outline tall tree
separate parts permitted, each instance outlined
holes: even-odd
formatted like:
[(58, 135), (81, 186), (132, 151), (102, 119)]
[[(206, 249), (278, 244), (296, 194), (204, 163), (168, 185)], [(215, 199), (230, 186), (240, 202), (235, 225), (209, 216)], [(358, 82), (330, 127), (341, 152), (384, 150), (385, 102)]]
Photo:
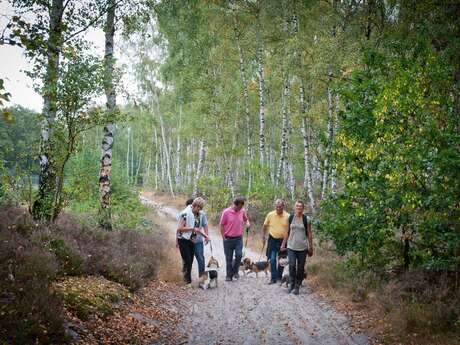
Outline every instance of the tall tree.
[(53, 127), (57, 112), (56, 101), (57, 103), (57, 83), (59, 76), (59, 64), (63, 41), (63, 13), (65, 8), (63, 0), (53, 0), (49, 10), (49, 27), (47, 45), (46, 43), (47, 59), (46, 72), (43, 84), (43, 114), (39, 160), (40, 168), (38, 196), (34, 203), (32, 211), (36, 219), (51, 220), (53, 213), (52, 209), (53, 205), (56, 186), (56, 174), (54, 165), (52, 133)]
[[(101, 147), (102, 150), (101, 165), (99, 176), (100, 206), (100, 221), (100, 226), (106, 230), (112, 230), (110, 204), (110, 195), (111, 191), (110, 184), (110, 179), (112, 162), (113, 136), (114, 125), (111, 121), (104, 125), (104, 134)], [(116, 97), (114, 81), (114, 62), (115, 64), (114, 49), (115, 19), (116, 11), (116, 0), (108, 0), (108, 8), (106, 16), (105, 33), (105, 45), (104, 64), (105, 68), (104, 79), (104, 86), (106, 97), (106, 104), (108, 116), (112, 116), (116, 109)]]

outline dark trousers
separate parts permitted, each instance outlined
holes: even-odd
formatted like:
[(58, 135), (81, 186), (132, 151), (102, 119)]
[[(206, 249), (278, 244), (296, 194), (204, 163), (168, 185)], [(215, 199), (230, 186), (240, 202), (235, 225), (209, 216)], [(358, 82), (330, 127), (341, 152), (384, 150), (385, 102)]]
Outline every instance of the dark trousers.
[(241, 235), (240, 237), (230, 238), (225, 238), (223, 242), (224, 250), (226, 261), (226, 277), (232, 277), (239, 272), (239, 267), (241, 262), (242, 256), (243, 240)]
[(271, 274), (271, 280), (274, 281), (281, 280), (283, 273), (285, 267), (278, 265), (278, 257), (283, 239), (276, 239), (269, 235), (267, 246), (267, 256), (270, 262)]
[(307, 254), (307, 250), (299, 251), (293, 250), (288, 248), (289, 273), (289, 283), (293, 286), (300, 286), (304, 277), (304, 271)]
[(191, 273), (193, 261), (194, 253), (194, 244), (192, 241), (185, 239), (179, 239), (178, 241), (180, 253), (183, 261), (183, 268), (184, 282), (187, 284), (191, 283), (192, 279), (191, 278)]

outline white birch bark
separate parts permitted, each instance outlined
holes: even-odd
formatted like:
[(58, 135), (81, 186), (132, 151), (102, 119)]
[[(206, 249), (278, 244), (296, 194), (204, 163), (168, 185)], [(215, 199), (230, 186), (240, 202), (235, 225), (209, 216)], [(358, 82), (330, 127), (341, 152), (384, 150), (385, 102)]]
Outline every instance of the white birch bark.
[(130, 166), (129, 162), (130, 152), (130, 133), (131, 129), (132, 128), (128, 127), (127, 132), (127, 149), (126, 164), (127, 180), (127, 184), (129, 184), (130, 178)]
[[(182, 118), (182, 104), (180, 100), (179, 105), (179, 119), (178, 130), (176, 148), (176, 176), (175, 180), (176, 184), (176, 188), (181, 185), (181, 138)], [(181, 189), (182, 191), (182, 186)]]
[(169, 152), (167, 145), (165, 130), (164, 124), (163, 121), (163, 117), (160, 110), (159, 100), (159, 96), (157, 92), (156, 99), (157, 113), (160, 123), (160, 127), (163, 145), (163, 152), (164, 158), (166, 165), (166, 173), (170, 192), (173, 197), (174, 197), (174, 193), (172, 180), (171, 175), (171, 162)]
[(158, 128), (154, 127), (154, 131), (155, 149), (155, 189), (158, 190), (159, 180), (158, 182), (159, 172), (159, 151), (158, 138), (157, 129)]
[(315, 203), (313, 193), (312, 173), (312, 169), (310, 149), (311, 138), (310, 137), (310, 127), (309, 122), (306, 116), (305, 86), (302, 78), (300, 88), (300, 113), (302, 128), (301, 126), (302, 131), (304, 151), (304, 193), (308, 198), (308, 202), (311, 212), (314, 213), (315, 211)]
[[(111, 220), (110, 199), (111, 188), (110, 187), (110, 180), (112, 161), (113, 135), (114, 126), (112, 122), (108, 122), (104, 127), (104, 135), (101, 147), (102, 153), (100, 162), (101, 162), (99, 177), (100, 209), (100, 223), (101, 227), (107, 230), (112, 230)], [(104, 85), (107, 102), (107, 115), (112, 115), (116, 108), (116, 94), (113, 80), (114, 74), (114, 42), (115, 24), (116, 0), (108, 0), (107, 4), (108, 8), (106, 18), (105, 32), (104, 79)]]
[(333, 118), (333, 107), (332, 92), (329, 86), (327, 90), (328, 104), (328, 114), (327, 133), (326, 150), (324, 160), (323, 169), (322, 182), (321, 201), (325, 198), (327, 192), (327, 188), (329, 179), (330, 162), (332, 147), (334, 131)]
[[(335, 101), (335, 115), (333, 120), (334, 136), (337, 135), (339, 125), (338, 120), (338, 115), (340, 108), (340, 98), (339, 94), (336, 94)], [(332, 168), (331, 177), (331, 193), (334, 195), (338, 194), (337, 193), (337, 168), (336, 164), (333, 164)]]
[(196, 173), (194, 183), (193, 191), (193, 195), (195, 198), (198, 194), (198, 184), (203, 172), (205, 157), (205, 145), (204, 140), (200, 140), (200, 145), (199, 156)]
[(43, 82), (43, 119), (41, 125), (41, 137), (39, 159), (40, 169), (38, 195), (33, 206), (33, 214), (36, 219), (47, 220), (51, 220), (53, 213), (53, 199), (55, 194), (56, 184), (56, 173), (53, 166), (54, 161), (52, 157), (53, 151), (53, 147), (51, 139), (52, 133), (52, 127), (56, 117), (57, 109), (57, 83), (59, 75), (59, 69), (60, 53), (62, 49), (62, 18), (64, 10), (64, 0), (53, 0), (49, 12), (50, 19), (49, 26), (49, 37), (47, 43), (47, 63), (45, 76)]
[(264, 47), (262, 41), (260, 37), (260, 28), (258, 28), (258, 37), (259, 45), (257, 53), (258, 70), (259, 92), (259, 147), (260, 165), (263, 167), (266, 161), (266, 149), (265, 126), (265, 90), (264, 67)]
[(241, 45), (241, 36), (240, 32), (238, 28), (238, 23), (236, 10), (236, 6), (234, 5), (234, 1), (231, 1), (233, 9), (233, 26), (239, 57), (239, 63), (240, 75), (242, 83), (242, 88), (244, 107), (244, 111), (246, 123), (246, 150), (247, 158), (251, 160), (252, 156), (251, 142), (250, 140), (251, 136), (250, 125), (250, 119), (249, 100), (248, 85), (244, 61), (244, 52)]
[(289, 123), (288, 114), (288, 107), (287, 105), (289, 97), (290, 91), (289, 79), (286, 73), (285, 77), (283, 90), (282, 111), (282, 121), (281, 144), (281, 148), (279, 162), (276, 176), (275, 181), (275, 185), (280, 185), (281, 179), (283, 172), (284, 163), (286, 159), (286, 154), (288, 146), (288, 127)]

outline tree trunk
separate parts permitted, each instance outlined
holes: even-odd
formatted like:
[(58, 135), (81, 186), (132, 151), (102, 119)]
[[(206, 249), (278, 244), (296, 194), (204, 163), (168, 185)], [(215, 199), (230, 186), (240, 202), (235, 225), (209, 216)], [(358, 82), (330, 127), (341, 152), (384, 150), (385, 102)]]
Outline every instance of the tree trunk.
[(157, 129), (158, 128), (154, 127), (155, 149), (155, 189), (158, 190), (159, 183), (158, 179), (159, 173), (159, 149), (158, 140)]
[(53, 215), (53, 201), (55, 193), (56, 183), (56, 175), (53, 157), (52, 131), (53, 123), (56, 117), (57, 109), (56, 101), (57, 95), (57, 87), (59, 75), (59, 63), (62, 46), (62, 20), (64, 9), (64, 0), (53, 0), (51, 5), (50, 12), (49, 36), (47, 44), (47, 63), (46, 72), (43, 83), (43, 99), (44, 103), (43, 110), (43, 118), (41, 126), (41, 137), (39, 161), (40, 165), (39, 185), (38, 194), (33, 206), (33, 215), (37, 219), (50, 221)]
[[(113, 132), (114, 127), (113, 123), (109, 122), (104, 127), (104, 135), (101, 147), (102, 150), (101, 165), (99, 177), (100, 204), (99, 215), (99, 224), (104, 230), (112, 230), (110, 203), (110, 179), (112, 162)], [(114, 71), (114, 44), (115, 20), (116, 0), (108, 0), (108, 6), (105, 30), (105, 49), (104, 62), (105, 66), (104, 85), (107, 102), (107, 115), (112, 115), (116, 107), (116, 97), (113, 79)]]
[(300, 115), (302, 123), (302, 130), (304, 150), (304, 193), (307, 198), (308, 196), (308, 202), (311, 212), (314, 213), (315, 211), (315, 206), (313, 193), (312, 172), (311, 174), (312, 165), (311, 167), (310, 140), (310, 129), (309, 122), (306, 116), (305, 88), (303, 79), (302, 78), (300, 88)]
[(264, 49), (262, 41), (261, 43), (260, 33), (258, 32), (259, 47), (257, 56), (258, 68), (259, 92), (259, 145), (260, 163), (262, 168), (266, 163), (266, 149), (265, 126), (265, 90), (264, 67)]
[(233, 20), (235, 37), (238, 51), (239, 55), (239, 59), (240, 75), (242, 82), (242, 89), (244, 105), (244, 109), (246, 124), (246, 146), (247, 159), (252, 159), (251, 139), (250, 120), (249, 101), (248, 84), (246, 76), (245, 66), (244, 61), (244, 54), (243, 50), (241, 46), (240, 37), (240, 33), (238, 29), (238, 23), (236, 11), (236, 8), (232, 0), (233, 6)]
[(128, 127), (127, 132), (127, 147), (126, 164), (127, 182), (127, 184), (129, 184), (130, 178), (130, 166), (129, 162), (130, 152), (130, 133), (131, 129), (132, 128)]
[(287, 73), (286, 73), (284, 82), (284, 86), (282, 106), (282, 123), (281, 144), (281, 148), (279, 161), (278, 168), (275, 180), (275, 185), (280, 185), (285, 159), (286, 161), (286, 154), (288, 146), (288, 120), (289, 122), (288, 115), (288, 111), (287, 107), (290, 91), (289, 79)]
[[(334, 132), (334, 136), (337, 135), (339, 123), (338, 125), (338, 115), (340, 107), (340, 98), (339, 94), (336, 94), (335, 101), (336, 102), (335, 107), (335, 114), (333, 128)], [(334, 195), (338, 194), (337, 193), (337, 168), (336, 164), (333, 164), (332, 168), (331, 177), (331, 193)]]
[(334, 120), (333, 118), (334, 114), (333, 107), (332, 92), (329, 86), (327, 90), (328, 100), (328, 112), (327, 135), (326, 150), (325, 154), (323, 168), (322, 184), (321, 199), (322, 201), (326, 195), (329, 178), (330, 163), (332, 148), (334, 132), (334, 123), (333, 125)]
[(197, 168), (194, 182), (193, 193), (193, 197), (196, 197), (198, 193), (198, 184), (203, 172), (203, 171), (205, 156), (204, 140), (200, 140), (200, 145), (199, 158)]
[(176, 183), (176, 187), (177, 189), (179, 185), (182, 192), (183, 191), (183, 187), (181, 185), (181, 156), (181, 138), (182, 118), (182, 104), (180, 100), (179, 105), (179, 121), (178, 128), (176, 154), (176, 177), (175, 179)]
[(159, 97), (159, 93), (157, 92), (156, 96), (156, 100), (157, 114), (159, 118), (160, 122), (160, 126), (163, 144), (163, 150), (166, 166), (166, 171), (168, 182), (169, 187), (171, 195), (174, 197), (173, 183), (172, 183), (170, 162), (171, 162), (168, 148), (167, 146), (165, 130), (163, 121), (163, 117), (160, 111)]

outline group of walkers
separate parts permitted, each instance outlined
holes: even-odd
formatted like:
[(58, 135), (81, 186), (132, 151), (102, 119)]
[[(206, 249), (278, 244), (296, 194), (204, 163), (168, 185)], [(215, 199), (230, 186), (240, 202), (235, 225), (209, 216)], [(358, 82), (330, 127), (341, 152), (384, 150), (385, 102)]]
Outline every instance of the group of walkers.
[[(289, 270), (288, 292), (299, 294), (299, 290), (305, 275), (305, 265), (307, 256), (313, 256), (313, 240), (310, 220), (304, 213), (305, 205), (303, 201), (299, 200), (295, 202), (294, 214), (291, 215), (285, 211), (286, 204), (284, 200), (278, 198), (275, 202), (275, 210), (268, 213), (263, 224), (263, 241), (265, 245), (268, 236), (266, 255), (270, 263), (271, 277), (269, 284), (274, 284), (281, 281), (283, 275), (284, 265), (280, 264), (280, 257), (285, 256), (287, 251)], [(208, 233), (208, 223), (203, 209), (205, 202), (202, 197), (187, 200), (186, 208), (179, 213), (179, 224), (177, 230), (177, 243), (183, 262), (183, 268), (184, 280), (186, 284), (191, 284), (191, 272), (194, 256), (197, 260), (199, 277), (205, 272), (204, 246), (210, 241)], [(231, 206), (223, 210), (219, 223), (226, 261), (226, 281), (238, 280), (243, 248), (243, 233), (245, 228), (249, 229), (251, 224), (244, 206), (246, 199), (242, 197), (236, 197)]]

